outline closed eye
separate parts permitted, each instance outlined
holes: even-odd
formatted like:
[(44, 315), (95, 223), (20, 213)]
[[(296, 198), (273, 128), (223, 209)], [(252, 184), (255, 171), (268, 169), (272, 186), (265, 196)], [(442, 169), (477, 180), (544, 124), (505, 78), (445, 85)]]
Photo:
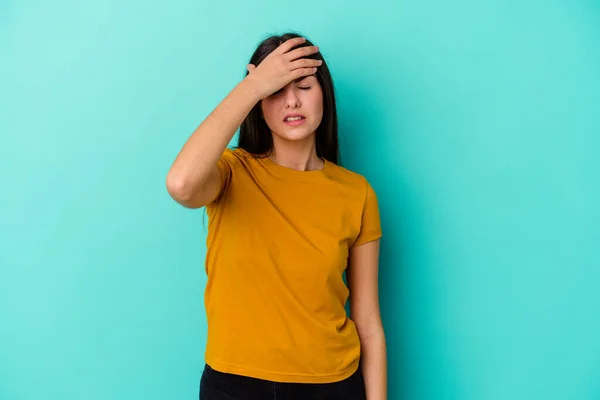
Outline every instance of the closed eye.
[[(275, 95), (280, 94), (283, 90), (283, 88), (273, 93), (273, 95)], [(307, 90), (311, 89), (311, 87), (297, 87), (302, 90)]]

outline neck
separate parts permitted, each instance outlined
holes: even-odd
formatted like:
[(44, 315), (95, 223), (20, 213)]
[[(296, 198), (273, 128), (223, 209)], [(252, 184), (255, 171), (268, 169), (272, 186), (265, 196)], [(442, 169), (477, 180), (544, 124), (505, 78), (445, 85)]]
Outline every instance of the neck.
[(273, 161), (285, 167), (301, 171), (319, 170), (323, 168), (324, 161), (318, 157), (316, 150), (316, 146), (314, 134), (301, 141), (289, 141), (275, 135), (273, 135), (273, 151), (270, 157)]

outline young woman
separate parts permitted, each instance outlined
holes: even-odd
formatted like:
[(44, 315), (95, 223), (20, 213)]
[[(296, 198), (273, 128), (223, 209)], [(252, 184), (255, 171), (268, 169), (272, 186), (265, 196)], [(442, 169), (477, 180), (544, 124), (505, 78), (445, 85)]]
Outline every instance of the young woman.
[[(382, 234), (376, 195), (365, 177), (339, 166), (336, 106), (332, 80), (326, 64), (315, 45), (296, 34), (291, 33), (266, 39), (257, 48), (247, 66), (247, 74), (198, 127), (184, 145), (169, 171), (166, 184), (169, 194), (181, 205), (191, 208), (206, 207), (209, 220), (205, 269), (208, 277), (205, 296), (208, 331), (204, 370), (200, 381), (200, 399), (212, 400), (313, 399), (383, 400), (387, 395), (386, 347), (378, 300), (378, 272), (379, 240)], [(226, 147), (240, 127), (238, 146), (232, 149)], [(349, 297), (351, 317), (346, 316), (345, 304)], [(342, 279), (345, 270), (348, 287)]]

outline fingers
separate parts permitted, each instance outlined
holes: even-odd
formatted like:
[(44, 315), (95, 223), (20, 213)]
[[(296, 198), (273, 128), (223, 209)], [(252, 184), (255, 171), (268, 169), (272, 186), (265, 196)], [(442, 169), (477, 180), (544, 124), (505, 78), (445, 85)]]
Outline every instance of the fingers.
[(305, 58), (303, 58), (290, 63), (290, 65), (291, 69), (304, 68), (314, 67), (318, 67), (322, 65), (322, 60), (318, 60)]
[(294, 80), (300, 77), (314, 74), (318, 71), (316, 67), (311, 67), (313, 68), (299, 68), (294, 70), (292, 74), (292, 80)]
[(291, 49), (296, 46), (305, 42), (307, 38), (301, 37), (297, 37), (295, 38), (289, 39), (277, 47), (273, 52), (276, 53), (282, 54), (286, 53)]
[(299, 58), (309, 56), (309, 55), (317, 53), (319, 50), (318, 46), (306, 46), (298, 48), (297, 48), (285, 54), (284, 57), (287, 61), (292, 61)]

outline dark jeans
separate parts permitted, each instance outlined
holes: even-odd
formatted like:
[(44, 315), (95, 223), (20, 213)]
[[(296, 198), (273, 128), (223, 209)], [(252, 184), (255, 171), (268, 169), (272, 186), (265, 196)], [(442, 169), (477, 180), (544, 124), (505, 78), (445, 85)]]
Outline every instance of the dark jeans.
[(365, 387), (360, 368), (350, 377), (338, 382), (328, 383), (282, 383), (216, 371), (206, 364), (201, 378), (199, 400), (366, 400)]

